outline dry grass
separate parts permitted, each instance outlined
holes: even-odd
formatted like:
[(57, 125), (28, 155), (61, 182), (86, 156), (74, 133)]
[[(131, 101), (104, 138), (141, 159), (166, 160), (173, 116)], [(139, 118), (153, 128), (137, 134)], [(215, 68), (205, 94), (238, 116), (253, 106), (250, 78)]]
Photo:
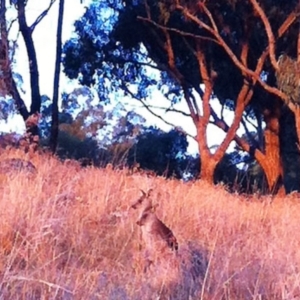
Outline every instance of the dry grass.
[[(226, 193), (222, 187), (211, 187), (200, 181), (196, 183), (186, 183), (158, 178), (149, 178), (138, 174), (128, 175), (126, 170), (118, 171), (89, 168), (81, 170), (76, 164), (68, 163), (63, 164), (50, 156), (44, 155), (30, 158), (39, 171), (33, 178), (19, 172), (0, 177), (0, 299), (195, 299), (300, 299), (300, 293), (300, 221), (300, 204), (296, 195), (285, 198), (267, 198), (247, 200), (243, 197)], [(139, 188), (145, 189), (154, 188), (154, 198), (159, 204), (157, 214), (173, 231), (182, 250), (179, 265), (175, 257), (158, 265), (146, 274), (142, 272), (142, 253), (140, 245), (139, 227), (135, 223), (136, 214), (128, 208), (139, 195)], [(193, 262), (190, 257), (207, 254), (208, 268), (198, 277), (193, 275)], [(20, 151), (1, 154), (0, 160), (9, 157), (25, 158)], [(183, 266), (184, 257), (189, 261)]]

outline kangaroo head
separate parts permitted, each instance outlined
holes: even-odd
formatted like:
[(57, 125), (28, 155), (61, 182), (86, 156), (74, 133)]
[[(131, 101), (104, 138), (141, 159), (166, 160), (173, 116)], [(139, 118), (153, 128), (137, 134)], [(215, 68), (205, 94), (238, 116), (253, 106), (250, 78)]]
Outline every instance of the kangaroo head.
[(150, 210), (145, 210), (147, 211), (143, 211), (138, 220), (136, 223), (137, 225), (142, 226), (149, 224), (154, 223), (157, 219), (156, 215)]
[(152, 199), (151, 201), (150, 196), (153, 190), (151, 189), (146, 193), (142, 190), (141, 189), (142, 194), (140, 198), (132, 205), (130, 206), (134, 209), (138, 209), (141, 213), (142, 212), (154, 209), (156, 206), (152, 204)]

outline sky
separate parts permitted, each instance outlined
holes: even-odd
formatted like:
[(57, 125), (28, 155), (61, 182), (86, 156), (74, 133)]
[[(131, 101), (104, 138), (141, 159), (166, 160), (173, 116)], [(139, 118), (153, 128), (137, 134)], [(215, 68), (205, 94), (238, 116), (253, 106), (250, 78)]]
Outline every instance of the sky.
[[(33, 35), (37, 56), (39, 68), (41, 95), (45, 94), (51, 98), (53, 93), (53, 81), (55, 62), (56, 36), (58, 13), (58, 0), (52, 7), (48, 14), (35, 29)], [(74, 35), (73, 31), (74, 29), (73, 24), (84, 12), (90, 1), (86, 0), (81, 5), (81, 0), (65, 0), (65, 10), (63, 26), (63, 34), (62, 38), (64, 42)], [(24, 84), (22, 89), (26, 92), (22, 95), (28, 107), (30, 104), (30, 91), (28, 62), (26, 50), (22, 36), (19, 34), (18, 43), (18, 47), (15, 58), (15, 72), (22, 74)], [(166, 131), (171, 129), (171, 126), (166, 125), (164, 122), (154, 117), (145, 108), (141, 108), (141, 104), (132, 99), (124, 99), (124, 104), (128, 110), (133, 109), (147, 119), (149, 125), (156, 125)], [(160, 110), (155, 111), (161, 114), (168, 122), (181, 127), (191, 135), (196, 135), (196, 130), (191, 118), (184, 117), (172, 112), (165, 114)], [(26, 11), (27, 20), (29, 25), (33, 23), (36, 18), (48, 5), (51, 0), (28, 0)], [(225, 135), (221, 130), (212, 125), (209, 125), (208, 132), (208, 145), (213, 146), (220, 143), (223, 139)], [(65, 92), (71, 92), (77, 86), (76, 82), (69, 80), (62, 72), (60, 82), (60, 93)], [(20, 131), (24, 130), (24, 122), (20, 116), (6, 126), (6, 131)], [(157, 99), (160, 98), (159, 105), (167, 108), (169, 104), (158, 91), (154, 96), (150, 103), (157, 105)], [(193, 153), (197, 152), (197, 143), (193, 140), (189, 138), (189, 152)], [(188, 113), (188, 108), (184, 101), (183, 101), (174, 108)], [(16, 23), (10, 32), (10, 37), (15, 39), (18, 31), (18, 27)], [(225, 118), (229, 123), (233, 118), (233, 113), (227, 110), (225, 113)], [(220, 112), (220, 107), (216, 101), (212, 101), (212, 105), (217, 112)], [(239, 133), (244, 132), (240, 128)], [(233, 149), (234, 144), (229, 148)], [(3, 125), (1, 129), (5, 130)]]

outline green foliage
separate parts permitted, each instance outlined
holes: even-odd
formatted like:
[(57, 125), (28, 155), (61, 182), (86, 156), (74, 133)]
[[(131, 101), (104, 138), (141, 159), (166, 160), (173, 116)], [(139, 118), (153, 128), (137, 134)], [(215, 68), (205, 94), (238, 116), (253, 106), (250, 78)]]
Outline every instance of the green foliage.
[[(74, 89), (70, 94), (63, 94), (62, 111), (59, 115), (60, 125), (59, 125), (58, 148), (57, 154), (63, 158), (71, 158), (81, 160), (86, 160), (96, 165), (104, 166), (108, 163), (113, 163), (114, 166), (122, 166), (126, 164), (127, 155), (128, 151), (134, 143), (134, 139), (142, 130), (145, 119), (134, 112), (126, 112), (122, 104), (118, 104), (110, 111), (105, 109), (103, 105), (95, 103), (94, 95), (89, 88), (83, 87)], [(45, 109), (45, 115), (48, 110)]]
[(97, 143), (94, 139), (90, 138), (85, 138), (81, 139), (74, 135), (65, 131), (60, 130), (58, 137), (58, 142), (57, 155), (64, 159), (68, 158), (91, 163), (95, 165), (99, 165), (99, 161), (100, 151), (98, 147)]
[(17, 113), (17, 111), (15, 105), (14, 99), (2, 97), (0, 95), (0, 121), (2, 121), (7, 122), (9, 118), (10, 117)]
[[(214, 178), (215, 183), (221, 183), (225, 185), (230, 192), (235, 192), (251, 194), (254, 193), (268, 193), (268, 188), (267, 183), (264, 172), (257, 162), (248, 156), (242, 157), (244, 158), (239, 157), (238, 152), (234, 152), (225, 155), (217, 166), (215, 171)], [(243, 163), (243, 168), (238, 168), (239, 163)]]
[(61, 124), (60, 127), (60, 131), (63, 131), (78, 138), (80, 140), (82, 140), (89, 136), (95, 137), (100, 129), (104, 127), (106, 123), (103, 119), (103, 111), (101, 110), (95, 109), (92, 109), (88, 110), (84, 110), (78, 113), (75, 119), (71, 124), (65, 123)]
[(60, 157), (65, 158), (71, 158), (79, 160), (87, 160), (96, 165), (100, 165), (100, 156), (104, 156), (100, 149), (99, 144), (96, 138), (98, 133), (106, 124), (103, 119), (103, 111), (101, 110), (91, 108), (90, 110), (84, 110), (78, 113), (75, 119), (70, 123), (64, 123), (60, 124), (59, 128), (58, 143), (58, 148), (57, 153)]
[(136, 144), (130, 149), (129, 154), (128, 162), (130, 166), (139, 165), (141, 169), (152, 170), (158, 175), (163, 175), (167, 177), (175, 176), (182, 179), (184, 170), (181, 169), (180, 162), (184, 160), (188, 144), (185, 135), (175, 130), (172, 130), (168, 132), (164, 132), (155, 128), (150, 128), (142, 134), (138, 136)]

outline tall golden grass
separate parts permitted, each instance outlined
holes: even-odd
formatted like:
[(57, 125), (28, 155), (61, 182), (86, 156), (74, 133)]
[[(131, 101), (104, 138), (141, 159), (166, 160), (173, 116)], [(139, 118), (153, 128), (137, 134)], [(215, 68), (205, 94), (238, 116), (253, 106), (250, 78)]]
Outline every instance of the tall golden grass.
[[(300, 295), (300, 202), (296, 195), (273, 198), (269, 197), (248, 199), (242, 196), (228, 194), (222, 186), (210, 186), (201, 181), (187, 183), (155, 177), (150, 178), (140, 174), (131, 174), (126, 170), (97, 169), (93, 167), (82, 169), (75, 163), (62, 162), (48, 155), (36, 155), (30, 159), (38, 170), (37, 175), (28, 177), (25, 173), (2, 174), (0, 178), (0, 299), (192, 299), (298, 299)], [(192, 243), (206, 250), (208, 267), (196, 293), (185, 290), (184, 282), (174, 283), (173, 268), (166, 269), (162, 280), (157, 273), (144, 274), (141, 265), (142, 242), (139, 235), (140, 228), (135, 224), (136, 214), (128, 208), (140, 194), (139, 189), (153, 188), (155, 201), (159, 203), (157, 214), (173, 231), (179, 242), (179, 248)], [(11, 151), (2, 154), (0, 160), (8, 157), (27, 158), (21, 152)], [(172, 278), (173, 285), (168, 284), (167, 276)]]

